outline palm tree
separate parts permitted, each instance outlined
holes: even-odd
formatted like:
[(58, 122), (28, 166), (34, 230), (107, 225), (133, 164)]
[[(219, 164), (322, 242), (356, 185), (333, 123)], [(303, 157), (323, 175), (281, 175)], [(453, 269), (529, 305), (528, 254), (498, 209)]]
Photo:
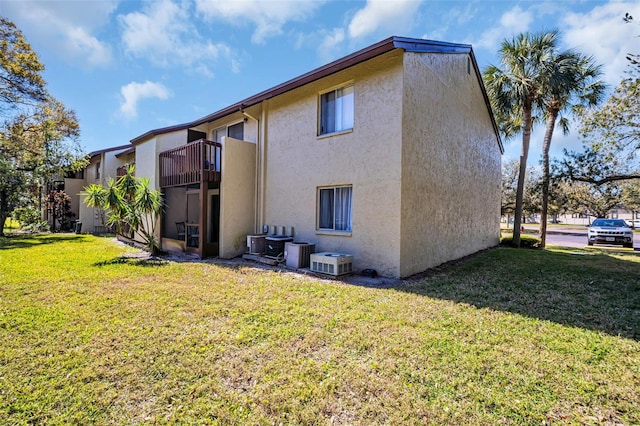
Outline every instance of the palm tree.
[(548, 77), (544, 90), (544, 113), (546, 117), (546, 127), (543, 142), (542, 158), (543, 168), (540, 236), (542, 249), (546, 244), (546, 237), (550, 178), (549, 165), (549, 151), (556, 122), (560, 116), (559, 123), (564, 133), (568, 133), (568, 120), (561, 116), (562, 112), (568, 110), (578, 111), (585, 107), (593, 106), (601, 101), (606, 85), (597, 78), (602, 74), (600, 66), (595, 65), (592, 57), (587, 57), (570, 49), (552, 56), (546, 64)]
[(529, 147), (534, 118), (533, 114), (534, 110), (543, 111), (543, 93), (548, 77), (546, 64), (552, 57), (557, 48), (558, 31), (531, 33), (522, 33), (510, 40), (504, 40), (499, 51), (502, 68), (492, 65), (488, 66), (484, 71), (483, 76), (491, 103), (502, 132), (508, 137), (513, 136), (517, 130), (522, 130), (522, 149), (521, 149), (514, 221), (513, 242), (514, 246), (519, 247), (520, 243), (520, 230), (522, 219), (524, 187)]
[(134, 167), (130, 166), (125, 175), (120, 177), (116, 180), (111, 179), (106, 188), (95, 184), (84, 189), (88, 194), (85, 203), (90, 207), (100, 207), (104, 210), (109, 212), (109, 217), (106, 223), (111, 226), (115, 226), (116, 230), (119, 234), (126, 233), (128, 237), (134, 237), (137, 232), (147, 248), (153, 255), (160, 250), (160, 243), (155, 235), (156, 226), (163, 208), (163, 201), (159, 191), (151, 189), (149, 179), (134, 177)]

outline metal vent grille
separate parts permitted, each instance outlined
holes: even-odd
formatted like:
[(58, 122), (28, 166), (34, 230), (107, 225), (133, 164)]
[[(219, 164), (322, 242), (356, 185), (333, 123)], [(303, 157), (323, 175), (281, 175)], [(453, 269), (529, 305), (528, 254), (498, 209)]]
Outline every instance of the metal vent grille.
[(353, 258), (351, 255), (338, 253), (324, 252), (311, 254), (310, 258), (311, 262), (311, 270), (314, 272), (322, 273), (336, 276), (346, 274), (353, 272)]

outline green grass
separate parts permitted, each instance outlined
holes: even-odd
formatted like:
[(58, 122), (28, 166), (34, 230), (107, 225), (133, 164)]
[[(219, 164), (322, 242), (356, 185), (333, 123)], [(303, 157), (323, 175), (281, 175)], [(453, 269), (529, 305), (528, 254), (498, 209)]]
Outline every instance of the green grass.
[(20, 223), (17, 221), (9, 217), (5, 221), (4, 227), (4, 231), (5, 233), (9, 233), (20, 228)]
[(371, 288), (236, 265), (138, 260), (123, 255), (135, 252), (108, 239), (83, 235), (61, 234), (0, 239), (0, 424), (410, 424), (640, 424), (640, 258), (636, 253), (577, 249), (529, 250), (495, 249), (391, 288)]

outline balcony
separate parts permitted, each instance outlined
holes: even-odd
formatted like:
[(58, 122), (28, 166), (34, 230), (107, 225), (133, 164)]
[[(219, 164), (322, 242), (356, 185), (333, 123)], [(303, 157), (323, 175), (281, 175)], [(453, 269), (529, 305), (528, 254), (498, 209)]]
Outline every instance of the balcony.
[(160, 168), (160, 186), (164, 188), (169, 187), (182, 186), (199, 183), (210, 182), (221, 182), (221, 153), (222, 145), (217, 142), (201, 139), (173, 149), (162, 152), (159, 156)]

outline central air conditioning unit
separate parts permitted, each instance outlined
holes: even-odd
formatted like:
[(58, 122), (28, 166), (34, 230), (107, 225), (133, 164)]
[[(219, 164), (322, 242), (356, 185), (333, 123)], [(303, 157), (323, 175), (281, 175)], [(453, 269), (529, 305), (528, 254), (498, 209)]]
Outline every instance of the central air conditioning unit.
[(253, 235), (247, 235), (247, 245), (250, 254), (254, 254), (259, 255), (264, 253), (265, 247), (265, 242), (266, 234), (257, 234)]
[(283, 260), (284, 256), (285, 248), (285, 243), (293, 241), (293, 237), (281, 236), (274, 235), (270, 235), (265, 237), (265, 249), (264, 253), (265, 257), (267, 257), (279, 260)]
[(303, 242), (287, 242), (285, 245), (285, 252), (286, 266), (293, 268), (306, 268), (310, 266), (310, 255), (315, 252), (315, 244)]
[(322, 252), (318, 253), (310, 254), (310, 267), (311, 271), (337, 276), (350, 273), (353, 271), (353, 256), (348, 254), (335, 253), (329, 252)]

